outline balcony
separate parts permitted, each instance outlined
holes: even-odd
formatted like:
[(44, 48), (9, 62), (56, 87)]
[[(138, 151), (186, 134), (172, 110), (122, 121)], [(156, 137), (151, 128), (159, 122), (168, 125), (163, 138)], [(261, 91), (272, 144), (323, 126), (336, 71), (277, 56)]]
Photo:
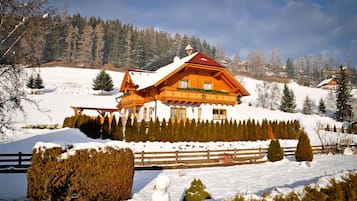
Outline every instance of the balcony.
[(118, 108), (125, 108), (139, 106), (143, 105), (145, 103), (144, 98), (136, 94), (130, 94), (122, 96), (118, 105)]
[(163, 102), (167, 102), (181, 104), (199, 104), (203, 103), (216, 104), (235, 105), (237, 101), (237, 96), (228, 93), (211, 91), (197, 90), (189, 90), (180, 89), (176, 90), (166, 90), (161, 92), (160, 95), (160, 100)]

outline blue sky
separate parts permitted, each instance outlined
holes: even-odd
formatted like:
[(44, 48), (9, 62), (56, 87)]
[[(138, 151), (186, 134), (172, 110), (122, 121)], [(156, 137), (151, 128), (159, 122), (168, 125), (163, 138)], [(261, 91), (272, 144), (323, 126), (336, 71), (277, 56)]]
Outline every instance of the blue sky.
[(273, 47), (282, 57), (282, 62), (285, 63), (287, 58), (296, 58), (297, 56), (322, 54), (326, 56), (332, 56), (345, 65), (350, 60), (356, 68), (357, 64), (357, 0), (299, 0), (295, 1), (279, 0), (179, 0), (172, 1), (160, 0), (50, 0), (51, 4), (61, 8), (67, 6), (70, 14), (79, 13), (84, 16), (95, 16), (104, 19), (118, 19), (125, 23), (130, 23), (140, 28), (153, 27), (159, 30), (167, 31), (173, 34), (177, 32), (196, 36), (206, 40), (211, 44), (223, 46), (227, 56), (232, 57), (238, 52), (242, 59), (246, 59), (249, 53), (254, 50), (264, 50), (267, 61)]

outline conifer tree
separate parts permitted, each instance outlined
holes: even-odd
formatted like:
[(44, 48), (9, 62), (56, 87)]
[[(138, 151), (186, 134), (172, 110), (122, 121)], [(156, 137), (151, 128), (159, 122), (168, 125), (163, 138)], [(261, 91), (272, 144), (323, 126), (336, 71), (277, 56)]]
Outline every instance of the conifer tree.
[(114, 139), (114, 137), (117, 132), (118, 127), (117, 125), (117, 121), (114, 115), (112, 118), (112, 120), (110, 126), (110, 130), (109, 134), (110, 133), (109, 135), (110, 139)]
[(36, 77), (34, 81), (34, 84), (36, 89), (40, 89), (44, 88), (43, 83), (43, 81), (40, 75), (40, 73), (37, 73)]
[(308, 136), (304, 131), (300, 131), (300, 136), (298, 142), (297, 149), (295, 153), (295, 157), (297, 161), (312, 161), (313, 159), (313, 155), (312, 148), (310, 144), (310, 142)]
[(174, 133), (173, 129), (174, 130), (172, 122), (172, 120), (170, 117), (167, 124), (167, 132), (166, 136), (167, 134), (167, 139), (169, 142), (173, 142), (174, 138)]
[(312, 110), (313, 104), (309, 97), (310, 96), (306, 96), (303, 104), (302, 113), (308, 115), (312, 114)]
[(120, 140), (121, 142), (124, 138), (123, 133), (123, 126), (122, 119), (123, 118), (119, 117), (117, 125), (117, 129), (115, 133), (114, 132), (115, 138), (114, 136), (115, 140)]
[(152, 142), (156, 140), (155, 137), (155, 130), (154, 121), (151, 119), (153, 118), (151, 118), (148, 124), (148, 141)]
[(161, 123), (160, 132), (161, 141), (166, 142), (168, 141), (168, 135), (167, 130), (168, 132), (167, 124), (165, 119), (164, 117)]
[(101, 90), (102, 95), (103, 93), (103, 91), (109, 91), (113, 90), (113, 82), (111, 76), (103, 70), (98, 73), (96, 77), (93, 81), (93, 90)]
[(31, 95), (33, 93), (33, 89), (37, 88), (35, 86), (35, 81), (33, 75), (30, 75), (30, 76), (26, 84), (27, 87), (31, 89)]
[(93, 51), (92, 53), (93, 45), (93, 38), (94, 40), (93, 30), (92, 26), (88, 25), (86, 25), (83, 30), (83, 32), (81, 36), (80, 35), (79, 46), (79, 60), (82, 64), (83, 65), (91, 64), (93, 61)]
[(296, 107), (295, 98), (294, 92), (288, 88), (287, 84), (285, 84), (284, 87), (283, 91), (283, 95), (281, 101), (280, 109), (285, 112), (290, 112), (290, 113), (294, 112)]
[(290, 78), (294, 78), (295, 76), (295, 71), (294, 67), (293, 62), (289, 57), (286, 64), (286, 69), (287, 73)]
[(126, 142), (130, 142), (133, 141), (133, 136), (132, 121), (130, 117), (128, 117), (125, 125), (125, 133), (124, 138)]
[(345, 69), (342, 65), (340, 66), (339, 75), (337, 81), (338, 86), (336, 90), (336, 109), (337, 107), (336, 113), (336, 117), (338, 121), (350, 120), (352, 112), (351, 99), (351, 91), (349, 83), (350, 82), (347, 75), (346, 71), (346, 67)]
[(102, 133), (101, 135), (102, 139), (107, 139), (111, 136), (108, 135), (110, 134), (109, 127), (109, 120), (108, 115), (105, 115), (104, 120), (102, 126), (102, 130), (101, 134)]
[(143, 142), (147, 141), (147, 137), (146, 139), (147, 133), (146, 128), (147, 124), (146, 121), (142, 120), (140, 124), (140, 126), (138, 132), (138, 141), (142, 141)]
[(321, 114), (325, 114), (326, 112), (326, 107), (323, 99), (321, 98), (320, 97), (319, 106), (319, 111)]
[(271, 141), (268, 148), (268, 153), (267, 158), (268, 156), (269, 161), (273, 162), (282, 160), (284, 156), (284, 151), (280, 145), (280, 144), (279, 140), (271, 140)]

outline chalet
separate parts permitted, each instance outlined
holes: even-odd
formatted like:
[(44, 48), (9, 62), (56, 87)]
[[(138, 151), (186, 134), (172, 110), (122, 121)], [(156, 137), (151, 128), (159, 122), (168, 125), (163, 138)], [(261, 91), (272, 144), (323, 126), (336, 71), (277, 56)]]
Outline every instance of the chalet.
[(336, 78), (334, 77), (326, 79), (321, 82), (316, 86), (317, 88), (328, 89), (336, 90), (337, 84)]
[(165, 117), (165, 120), (171, 119), (220, 120), (228, 119), (231, 116), (229, 108), (235, 106), (239, 97), (250, 95), (247, 91), (232, 75), (226, 68), (212, 59), (200, 52), (192, 53), (192, 48), (187, 47), (188, 56), (181, 58), (175, 57), (173, 62), (155, 71), (135, 70), (130, 70), (126, 71), (119, 90), (124, 94), (118, 100), (118, 109), (125, 118), (130, 117), (136, 117), (139, 122), (158, 118), (161, 122)]

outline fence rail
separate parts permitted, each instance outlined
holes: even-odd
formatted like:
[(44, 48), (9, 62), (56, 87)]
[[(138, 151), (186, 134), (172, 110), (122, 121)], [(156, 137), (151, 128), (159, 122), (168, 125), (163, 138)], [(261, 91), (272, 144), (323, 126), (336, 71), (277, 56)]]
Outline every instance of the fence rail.
[(32, 154), (31, 154), (19, 152), (15, 154), (0, 154), (0, 173), (25, 173), (30, 165), (31, 165), (31, 160)]
[[(162, 168), (166, 169), (175, 168), (184, 168), (205, 167), (224, 166), (246, 164), (254, 164), (263, 163), (267, 161), (266, 157), (268, 150), (267, 148), (253, 148), (249, 149), (237, 149), (215, 150), (174, 151), (154, 152), (138, 152), (134, 153), (135, 169), (149, 169)], [(0, 173), (26, 173), (31, 163), (32, 154), (19, 152), (15, 154), (0, 154)], [(313, 152), (315, 154), (319, 154), (329, 152), (337, 152), (337, 146), (320, 147), (322, 146), (312, 146)], [(296, 150), (296, 147), (284, 147), (284, 156), (293, 156)]]

